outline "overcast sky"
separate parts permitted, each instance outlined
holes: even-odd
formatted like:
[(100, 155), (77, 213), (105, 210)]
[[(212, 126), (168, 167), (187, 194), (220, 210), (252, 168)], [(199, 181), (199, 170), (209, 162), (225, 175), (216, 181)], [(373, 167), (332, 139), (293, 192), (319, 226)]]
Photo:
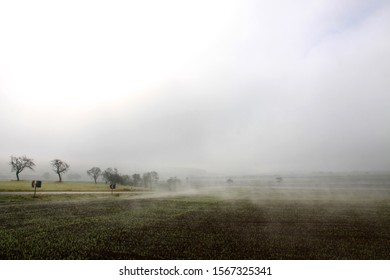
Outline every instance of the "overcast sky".
[(84, 0), (50, 1), (0, 0), (0, 167), (6, 170), (11, 155), (32, 157), (43, 169), (54, 158), (63, 159), (73, 167), (84, 166), (116, 167), (125, 173), (174, 168), (197, 168), (211, 172), (245, 174), (290, 171), (319, 171), (390, 170), (390, 2), (377, 0), (219, 1), (144, 1), (88, 1)]

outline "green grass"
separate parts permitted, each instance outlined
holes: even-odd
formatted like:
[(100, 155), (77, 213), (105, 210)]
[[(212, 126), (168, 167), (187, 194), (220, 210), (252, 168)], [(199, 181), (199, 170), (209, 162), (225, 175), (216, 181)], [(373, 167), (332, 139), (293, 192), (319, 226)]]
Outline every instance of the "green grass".
[(174, 197), (160, 196), (145, 198), (131, 193), (111, 195), (43, 195), (34, 200), (29, 196), (16, 196), (12, 201), (12, 195), (0, 196), (0, 259), (7, 259), (390, 259), (390, 196), (385, 194), (366, 196), (368, 192), (356, 192), (312, 190), (290, 190), (288, 194), (283, 189), (234, 189), (216, 192), (212, 194), (182, 195)]
[[(37, 192), (44, 191), (110, 191), (109, 184), (98, 183), (98, 184), (83, 182), (84, 183), (74, 182), (65, 182), (43, 181), (41, 188), (37, 188)], [(31, 181), (0, 181), (0, 192), (5, 191), (32, 191), (34, 190), (31, 185)], [(123, 186), (117, 185), (116, 191), (135, 191), (133, 190), (141, 191), (145, 190), (144, 188), (136, 187)]]
[[(37, 194), (35, 198), (33, 195), (19, 194), (0, 194), (0, 205), (8, 206), (18, 204), (29, 205), (39, 205), (43, 203), (54, 203), (75, 202), (96, 200), (105, 199), (110, 199), (123, 196), (123, 194), (115, 193), (111, 194), (112, 193), (102, 194), (89, 193), (81, 194), (58, 194), (54, 195), (50, 194)], [(125, 196), (128, 197), (134, 196), (138, 193), (134, 192), (130, 192)]]

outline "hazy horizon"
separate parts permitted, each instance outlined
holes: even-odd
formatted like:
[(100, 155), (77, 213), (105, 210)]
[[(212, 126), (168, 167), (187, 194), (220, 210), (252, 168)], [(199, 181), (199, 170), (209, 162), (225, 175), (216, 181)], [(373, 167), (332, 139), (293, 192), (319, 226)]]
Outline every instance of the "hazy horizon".
[(0, 173), (10, 173), (9, 156), (26, 156), (34, 159), (38, 170), (50, 170), (49, 161), (57, 157), (69, 163), (72, 171), (80, 173), (93, 166), (117, 168), (123, 174), (170, 170), (203, 170), (211, 174), (254, 174), (286, 172), (345, 171), (390, 171), (390, 78), (390, 2), (381, 0), (369, 1), (243, 1), (68, 1), (61, 3), (40, 0), (36, 1), (0, 1)]

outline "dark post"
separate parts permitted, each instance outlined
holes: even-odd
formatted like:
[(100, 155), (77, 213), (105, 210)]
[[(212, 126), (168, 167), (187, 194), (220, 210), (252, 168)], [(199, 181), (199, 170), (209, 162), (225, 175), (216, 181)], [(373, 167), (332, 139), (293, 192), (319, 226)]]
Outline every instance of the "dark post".
[(36, 196), (36, 182), (34, 179), (32, 182), (32, 186), (34, 189), (34, 193), (33, 198), (37, 197)]
[(34, 194), (33, 198), (37, 197), (36, 196), (36, 188), (41, 188), (42, 181), (33, 180), (32, 182), (32, 186), (34, 189)]

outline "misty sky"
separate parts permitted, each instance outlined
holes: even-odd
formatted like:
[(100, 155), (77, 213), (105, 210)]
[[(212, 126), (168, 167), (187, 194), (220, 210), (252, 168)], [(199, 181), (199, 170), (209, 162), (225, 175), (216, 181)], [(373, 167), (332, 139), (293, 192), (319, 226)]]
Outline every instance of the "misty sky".
[(377, 0), (219, 1), (114, 1), (40, 1), (0, 0), (0, 169), (9, 170), (10, 155), (26, 155), (36, 160), (37, 167), (49, 168), (48, 162), (55, 158), (63, 159), (73, 167), (84, 166), (116, 167), (124, 173), (175, 168), (198, 168), (212, 172), (246, 174), (287, 171), (319, 171), (390, 170), (390, 2)]

